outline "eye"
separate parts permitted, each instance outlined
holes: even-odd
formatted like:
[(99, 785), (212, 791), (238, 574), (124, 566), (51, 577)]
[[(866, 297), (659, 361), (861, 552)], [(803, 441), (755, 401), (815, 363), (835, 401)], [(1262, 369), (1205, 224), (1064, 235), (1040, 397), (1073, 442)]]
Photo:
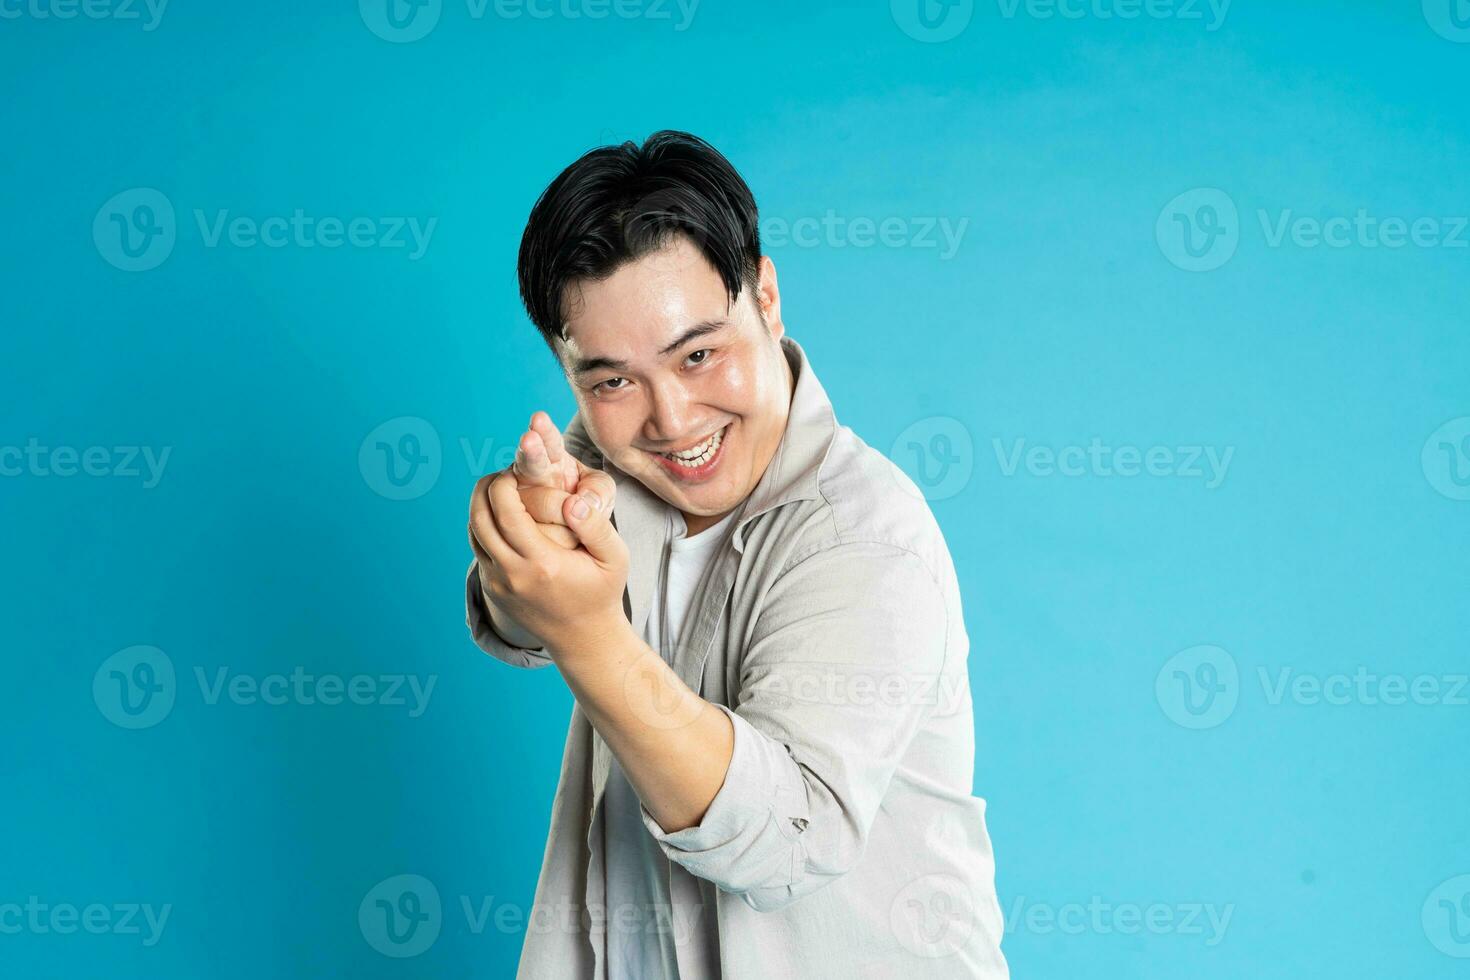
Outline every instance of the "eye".
[[(689, 357), (693, 358), (701, 354), (709, 355), (713, 353), (713, 349), (700, 349), (690, 354)], [(694, 367), (708, 362), (709, 358), (707, 356), (695, 362)]]
[(594, 385), (592, 389), (595, 394), (609, 393), (621, 390), (625, 387), (625, 384), (614, 387), (609, 387), (604, 390), (604, 386), (609, 386), (614, 381), (626, 381), (626, 379), (618, 378), (612, 378)]

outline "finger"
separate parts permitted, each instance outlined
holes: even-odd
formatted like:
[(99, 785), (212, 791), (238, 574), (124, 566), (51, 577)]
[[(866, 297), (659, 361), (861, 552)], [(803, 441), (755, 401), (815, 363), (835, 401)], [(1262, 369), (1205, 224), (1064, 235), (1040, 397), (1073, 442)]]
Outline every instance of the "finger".
[(493, 521), (491, 516), (488, 489), (491, 476), (480, 477), (476, 483), (471, 500), (468, 529), (474, 546), (488, 553), (487, 544), (492, 541)]
[(547, 412), (538, 410), (531, 418), (529, 427), (540, 436), (545, 449), (548, 461), (553, 469), (560, 472), (566, 452), (562, 436)]
[(534, 521), (540, 524), (566, 525), (563, 515), (563, 502), (570, 495), (566, 491), (550, 487), (532, 486), (519, 489), (520, 498), (528, 513)]
[(537, 527), (543, 536), (554, 545), (565, 550), (576, 550), (582, 545), (573, 530), (559, 524), (546, 524), (538, 523)]
[[(571, 497), (564, 503), (566, 520), (584, 548), (600, 563), (606, 566), (621, 560), (626, 560), (626, 546), (609, 519), (609, 512), (592, 506), (587, 496), (580, 493)], [(586, 508), (579, 508), (579, 503), (587, 503)]]
[(481, 586), (483, 590), (494, 566), (493, 560), (480, 544), (475, 535), (473, 528), (469, 528), (469, 541), (476, 565), (477, 573)]
[(556, 475), (549, 461), (544, 444), (540, 436), (533, 430), (529, 429), (522, 433), (518, 445), (513, 469), (522, 485), (553, 485)]
[(471, 549), (475, 560), (478, 566), (483, 569), (488, 568), (493, 566), (493, 561), (477, 539), (472, 527), (468, 535)]
[[(489, 487), (493, 524), (504, 542), (514, 553), (514, 558), (531, 559), (543, 556), (548, 545), (521, 500), (516, 475), (508, 471), (503, 471), (492, 478)], [(505, 559), (492, 549), (491, 554), (498, 562), (505, 564), (515, 560), (509, 556)]]
[(496, 524), (489, 500), (489, 488), (497, 473), (477, 481), (476, 491), (472, 505), (469, 529), (474, 542), (492, 565), (501, 565), (516, 558), (515, 552), (502, 536)]
[[(528, 496), (535, 497), (535, 503), (527, 508), (544, 537), (553, 544), (566, 550), (575, 550), (581, 546), (575, 534), (562, 524), (560, 500), (568, 496), (565, 492), (549, 488), (533, 487), (519, 490), (524, 503)], [(493, 524), (487, 493), (477, 493), (472, 509), (470, 532), (471, 547), (476, 553), (477, 560), (488, 566), (493, 563), (476, 536), (476, 523), (482, 521)], [(544, 512), (548, 517), (537, 516)]]
[(616, 499), (616, 483), (610, 474), (605, 471), (587, 466), (578, 461), (579, 471), (579, 479), (575, 492), (581, 494), (590, 492), (596, 495), (601, 504), (600, 509), (604, 511), (610, 510)]
[(541, 436), (553, 469), (560, 479), (562, 489), (574, 493), (577, 477), (577, 468), (580, 464), (567, 447), (563, 433), (556, 427), (548, 413), (542, 411), (533, 416), (532, 424), (536, 432)]

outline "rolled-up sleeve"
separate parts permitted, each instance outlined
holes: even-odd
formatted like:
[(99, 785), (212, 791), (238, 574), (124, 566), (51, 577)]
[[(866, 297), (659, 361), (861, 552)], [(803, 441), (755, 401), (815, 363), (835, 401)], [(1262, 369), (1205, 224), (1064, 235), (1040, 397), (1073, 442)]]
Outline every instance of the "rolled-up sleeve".
[(734, 710), (721, 705), (735, 727), (734, 749), (725, 780), (699, 825), (666, 834), (645, 807), (643, 822), (670, 860), (763, 911), (779, 909), (816, 890), (850, 870), (864, 854), (868, 832), (897, 767), (934, 704), (932, 694), (944, 670), (948, 639), (948, 611), (943, 592), (918, 555), (888, 543), (857, 542), (834, 545), (795, 562), (772, 585), (741, 661), (741, 687)]
[(542, 648), (531, 649), (514, 645), (502, 637), (495, 631), (481, 599), (476, 563), (471, 561), (466, 582), (466, 624), (476, 644), (483, 651), (512, 666), (527, 668), (535, 668), (547, 666), (553, 662)]

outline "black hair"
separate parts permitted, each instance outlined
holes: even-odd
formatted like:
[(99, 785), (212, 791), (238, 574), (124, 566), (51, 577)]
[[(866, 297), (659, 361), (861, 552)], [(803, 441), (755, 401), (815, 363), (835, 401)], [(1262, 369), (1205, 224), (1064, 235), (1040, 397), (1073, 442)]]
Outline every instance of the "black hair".
[(687, 132), (664, 130), (653, 134), (640, 146), (631, 141), (592, 149), (562, 171), (540, 196), (530, 213), (519, 250), (518, 275), (521, 296), (529, 316), (554, 354), (564, 337), (566, 287), (576, 280), (604, 280), (624, 264), (665, 246), (675, 234), (687, 236), (720, 275), (733, 304), (744, 286), (757, 287), (760, 253), (757, 207), (750, 189), (727, 159), (709, 143)]

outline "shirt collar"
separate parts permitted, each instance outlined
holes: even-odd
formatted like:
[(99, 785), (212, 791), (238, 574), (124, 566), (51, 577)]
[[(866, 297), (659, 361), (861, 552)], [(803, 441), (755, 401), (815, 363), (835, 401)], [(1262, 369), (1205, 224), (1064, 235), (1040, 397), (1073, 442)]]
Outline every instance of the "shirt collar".
[(770, 464), (747, 499), (744, 511), (736, 520), (737, 527), (765, 512), (790, 502), (818, 497), (818, 473), (832, 443), (836, 430), (836, 420), (831, 402), (801, 346), (793, 339), (784, 335), (780, 342), (794, 375), (794, 389), (785, 430)]

